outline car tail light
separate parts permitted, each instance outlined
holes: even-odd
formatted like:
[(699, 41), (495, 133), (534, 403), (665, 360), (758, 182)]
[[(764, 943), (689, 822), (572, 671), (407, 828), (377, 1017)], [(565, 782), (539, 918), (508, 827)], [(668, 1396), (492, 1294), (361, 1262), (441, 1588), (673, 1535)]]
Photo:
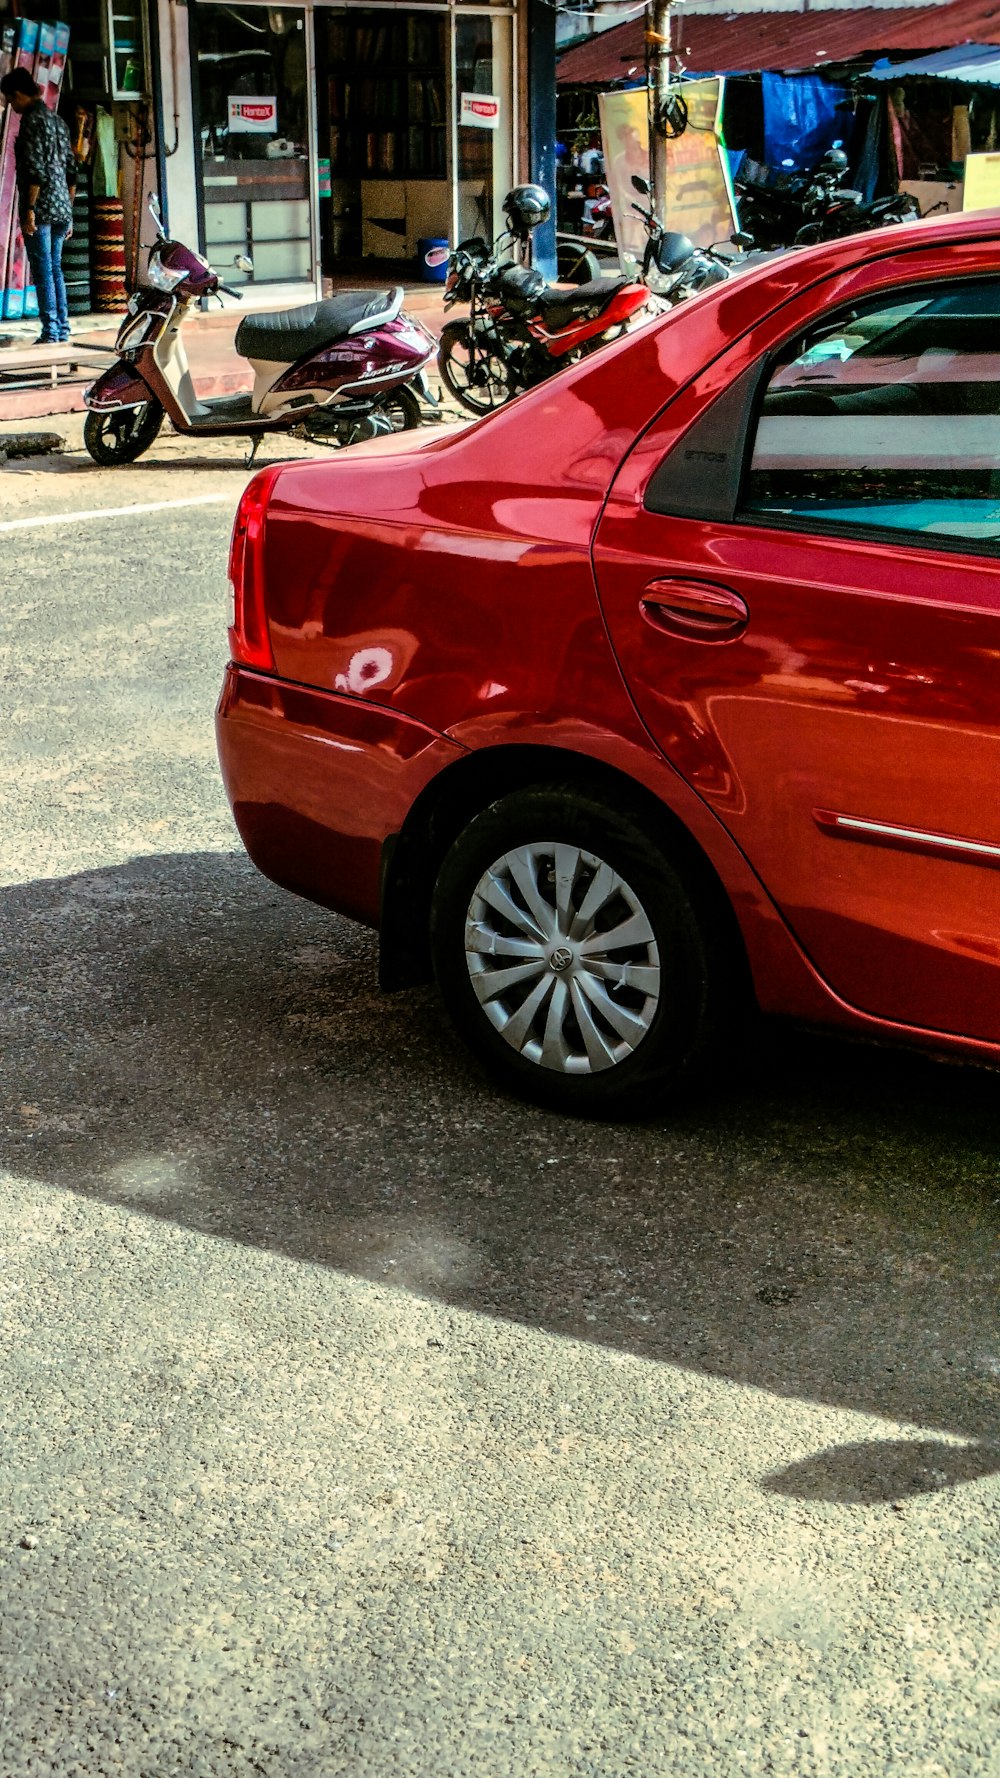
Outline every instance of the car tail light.
[(233, 528), (229, 560), (229, 578), (232, 592), (233, 612), (229, 635), (231, 659), (238, 665), (273, 672), (275, 664), (269, 634), (266, 611), (263, 569), (263, 535), (265, 511), (275, 471), (265, 471), (252, 479), (241, 498)]

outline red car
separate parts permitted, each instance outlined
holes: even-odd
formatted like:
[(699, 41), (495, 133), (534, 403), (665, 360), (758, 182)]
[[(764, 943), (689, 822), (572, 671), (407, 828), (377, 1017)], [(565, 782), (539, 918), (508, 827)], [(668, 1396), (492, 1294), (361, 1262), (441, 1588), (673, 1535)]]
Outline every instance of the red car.
[(1000, 1054), (1000, 217), (986, 213), (895, 229), (788, 254), (714, 288), (461, 432), (402, 438), (258, 474), (240, 503), (230, 559), (236, 611), (216, 728), (225, 783), (249, 855), (272, 880), (380, 930), (382, 985), (396, 989), (435, 975), (452, 1018), (487, 1065), (510, 1086), (565, 1110), (645, 1112), (734, 1049), (745, 1008), (998, 1062)]

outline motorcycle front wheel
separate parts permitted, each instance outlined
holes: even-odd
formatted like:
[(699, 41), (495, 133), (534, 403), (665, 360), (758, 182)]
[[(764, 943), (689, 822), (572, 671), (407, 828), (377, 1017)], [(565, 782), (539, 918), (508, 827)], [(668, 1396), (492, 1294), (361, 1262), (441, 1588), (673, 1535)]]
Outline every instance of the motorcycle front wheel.
[(164, 410), (159, 401), (152, 399), (135, 407), (118, 409), (108, 412), (88, 411), (83, 434), (85, 446), (95, 463), (103, 467), (112, 467), (133, 462), (151, 446), (159, 433), (164, 417)]
[(491, 412), (508, 400), (512, 393), (507, 366), (502, 357), (484, 343), (478, 342), (474, 346), (468, 322), (449, 323), (443, 330), (439, 342), (438, 365), (442, 380), (452, 397), (477, 417)]

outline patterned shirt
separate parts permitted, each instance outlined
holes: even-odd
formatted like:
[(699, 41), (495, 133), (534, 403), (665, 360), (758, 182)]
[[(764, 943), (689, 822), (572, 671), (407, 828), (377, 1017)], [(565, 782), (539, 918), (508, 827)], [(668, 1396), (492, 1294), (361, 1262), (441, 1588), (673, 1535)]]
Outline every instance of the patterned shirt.
[(76, 184), (76, 164), (72, 153), (69, 132), (65, 122), (39, 99), (23, 113), (15, 143), (15, 161), (22, 219), (28, 207), (29, 188), (36, 185), (39, 189), (34, 209), (36, 225), (51, 224), (59, 228), (66, 228), (72, 220), (72, 205), (68, 189)]

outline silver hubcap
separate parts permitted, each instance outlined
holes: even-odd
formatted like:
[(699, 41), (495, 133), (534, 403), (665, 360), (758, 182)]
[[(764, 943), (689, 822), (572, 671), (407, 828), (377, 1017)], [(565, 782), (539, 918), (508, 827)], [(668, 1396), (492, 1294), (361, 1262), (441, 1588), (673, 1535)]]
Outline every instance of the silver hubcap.
[(661, 995), (659, 957), (652, 926), (635, 892), (610, 866), (595, 855), (567, 843), (541, 842), (515, 848), (496, 861), (482, 876), (472, 896), (465, 929), (466, 958), (472, 984), (487, 1017), (498, 1032), (525, 1059), (566, 1074), (590, 1074), (625, 1061), (650, 1029)]

